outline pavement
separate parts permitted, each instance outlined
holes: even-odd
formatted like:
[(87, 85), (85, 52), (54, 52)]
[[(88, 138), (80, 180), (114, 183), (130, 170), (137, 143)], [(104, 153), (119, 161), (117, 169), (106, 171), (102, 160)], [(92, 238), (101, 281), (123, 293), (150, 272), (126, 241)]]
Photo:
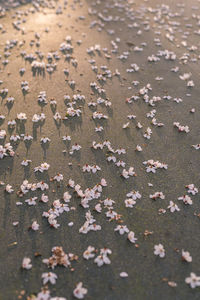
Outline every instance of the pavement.
[[(77, 283), (82, 282), (87, 291), (84, 299), (93, 300), (176, 300), (199, 299), (199, 278), (195, 289), (185, 282), (192, 272), (200, 276), (199, 242), (200, 236), (199, 226), (200, 208), (198, 191), (193, 196), (185, 186), (192, 184), (199, 190), (199, 121), (200, 117), (199, 94), (199, 19), (200, 1), (186, 0), (179, 3), (171, 0), (127, 1), (123, 0), (37, 1), (25, 4), (15, 1), (1, 1), (0, 16), (0, 144), (4, 147), (6, 143), (11, 143), (12, 149), (0, 161), (0, 300), (35, 299), (75, 299), (73, 293)], [(42, 260), (51, 256), (51, 249), (56, 246), (61, 246), (65, 253), (78, 255), (78, 261), (71, 261), (71, 267), (57, 266), (51, 270)], [(111, 263), (98, 267), (93, 258), (86, 260), (82, 255), (89, 245), (96, 248), (95, 257), (99, 255), (100, 249), (109, 248), (112, 252), (109, 256)], [(84, 234), (79, 232), (87, 218), (86, 213), (89, 209), (95, 219), (94, 223), (101, 226), (101, 230), (91, 230)], [(96, 199), (93, 195), (83, 208), (87, 188), (94, 191), (94, 186), (100, 183), (103, 177), (107, 183)], [(134, 232), (137, 239), (135, 243), (131, 243), (126, 232), (122, 236), (115, 230), (119, 225), (127, 226), (128, 230)], [(152, 167), (156, 172), (147, 172), (144, 162), (150, 160), (168, 165), (167, 169)], [(132, 207), (126, 207), (125, 201), (130, 191), (139, 191), (141, 198), (136, 200)], [(41, 275), (47, 272), (54, 272), (58, 278), (55, 285), (50, 283), (44, 284)], [(53, 228), (44, 214), (54, 207), (53, 214), (58, 213), (56, 218), (59, 228)], [(165, 250), (164, 259), (154, 254), (154, 245), (162, 244)], [(28, 270), (22, 268), (23, 257), (31, 258), (32, 269)], [(85, 164), (101, 167), (99, 171), (82, 172)], [(32, 184), (27, 193), (23, 193), (21, 185), (25, 179)], [(45, 162), (51, 165), (47, 171), (33, 169)], [(177, 198), (188, 194), (192, 201), (192, 206)], [(182, 250), (189, 252), (193, 262), (184, 261)], [(49, 291), (52, 297), (38, 295), (42, 287)], [(111, 209), (103, 202), (107, 197), (115, 201)], [(37, 184), (42, 181), (48, 184), (49, 189), (42, 191)], [(63, 194), (68, 191), (71, 196), (70, 203), (64, 203)], [(129, 171), (133, 166), (135, 174), (126, 179), (122, 175)], [(149, 198), (157, 192), (163, 192), (164, 200), (157, 197)], [(47, 92), (42, 102), (37, 101), (41, 91)], [(36, 197), (36, 205), (31, 205), (25, 200)], [(40, 201), (43, 192), (50, 200), (45, 203)], [(35, 220), (39, 225), (39, 231), (30, 228)], [(19, 113), (26, 113), (26, 121), (16, 117)], [(62, 182), (56, 181), (56, 174), (63, 174)], [(32, 135), (32, 141), (24, 142), (25, 135)], [(40, 116), (38, 122), (32, 122), (34, 113)], [(75, 181), (76, 187), (69, 187), (69, 178)], [(110, 211), (116, 212), (117, 217), (107, 217)], [(45, 136), (51, 141), (45, 144), (40, 141)], [(103, 145), (103, 149), (95, 149), (95, 142)], [(31, 161), (26, 168), (20, 163), (27, 160)], [(170, 201), (180, 209), (173, 212)], [(9, 127), (7, 122), (16, 120), (16, 125)], [(72, 146), (80, 145), (82, 149), (72, 151)], [(63, 136), (71, 136), (71, 141), (63, 141)], [(121, 278), (120, 272), (126, 272), (129, 277)], [(125, 163), (125, 167), (115, 165), (121, 160)], [(148, 127), (153, 132), (144, 136)], [(13, 142), (13, 137), (19, 136), (19, 141)], [(12, 186), (13, 192), (9, 193), (8, 185)], [(67, 205), (63, 213), (61, 203)], [(40, 118), (41, 113), (45, 113), (45, 120)], [(28, 91), (22, 90), (22, 86), (28, 86)], [(116, 161), (107, 161), (112, 155)], [(125, 154), (119, 154), (121, 149), (125, 149)], [(141, 146), (142, 151), (137, 151), (137, 145)]]

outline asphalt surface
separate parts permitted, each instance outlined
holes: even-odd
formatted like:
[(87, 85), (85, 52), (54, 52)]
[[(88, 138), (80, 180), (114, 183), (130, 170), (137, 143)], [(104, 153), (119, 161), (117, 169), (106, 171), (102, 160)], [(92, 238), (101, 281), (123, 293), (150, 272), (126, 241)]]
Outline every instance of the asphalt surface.
[[(0, 35), (0, 90), (9, 89), (5, 96), (1, 91), (0, 108), (1, 122), (0, 130), (6, 130), (6, 138), (0, 140), (2, 146), (10, 142), (15, 152), (14, 156), (0, 159), (0, 244), (0, 300), (35, 299), (43, 286), (41, 275), (49, 270), (42, 260), (51, 256), (51, 247), (62, 246), (65, 252), (78, 255), (78, 262), (72, 262), (73, 270), (59, 266), (52, 270), (58, 277), (55, 285), (48, 284), (51, 295), (74, 300), (73, 291), (79, 281), (88, 291), (84, 298), (90, 300), (140, 300), (175, 299), (180, 300), (199, 299), (199, 287), (192, 289), (184, 280), (193, 272), (200, 277), (199, 241), (200, 237), (199, 222), (200, 210), (199, 195), (188, 194), (194, 202), (190, 206), (176, 199), (188, 193), (185, 186), (193, 183), (199, 190), (199, 151), (192, 146), (200, 143), (199, 124), (200, 117), (199, 94), (199, 17), (200, 1), (137, 1), (89, 1), (40, 1), (8, 9), (14, 2), (2, 4), (0, 22), (1, 26)], [(84, 190), (100, 182), (103, 177), (108, 182), (100, 197), (89, 202), (89, 208), (83, 208), (79, 197), (67, 185), (70, 178)], [(54, 200), (61, 199), (67, 190), (72, 196), (69, 206), (76, 208), (59, 216), (57, 220), (60, 225), (58, 229), (52, 228), (42, 214), (51, 208)], [(133, 166), (137, 175), (126, 179), (121, 176), (123, 168), (106, 160), (111, 153), (105, 146), (103, 150), (91, 149), (93, 140), (100, 143), (110, 140), (113, 149), (125, 148), (126, 154), (112, 154), (126, 163), (125, 170)], [(105, 247), (112, 249), (111, 264), (98, 267), (93, 260), (84, 260), (83, 253), (90, 244), (99, 250)], [(19, 196), (20, 185), (26, 178), (30, 183), (45, 182), (49, 185), (47, 204), (39, 202), (42, 192), (38, 190)], [(69, 105), (63, 95), (78, 95), (84, 95), (86, 99), (73, 105), (82, 111), (80, 117), (65, 117)], [(102, 230), (83, 234), (78, 231), (85, 221), (85, 214), (89, 209)], [(109, 220), (104, 214), (109, 210), (100, 202), (108, 197), (116, 201), (112, 209), (122, 216), (120, 220)], [(159, 169), (155, 173), (147, 173), (143, 162), (151, 159), (167, 164), (168, 170)], [(127, 234), (121, 235), (113, 230), (120, 224), (124, 224), (138, 239), (135, 245), (127, 240)], [(142, 196), (132, 208), (126, 208), (124, 201), (131, 190), (139, 191)], [(26, 113), (26, 122), (18, 121), (12, 130), (8, 128), (8, 121), (15, 120), (20, 112)], [(99, 165), (101, 170), (94, 174), (82, 172), (84, 164)], [(141, 91), (149, 83), (152, 89), (148, 91), (149, 99), (160, 97), (159, 101), (145, 102)], [(164, 245), (166, 255), (163, 259), (154, 255), (154, 245)], [(34, 61), (46, 63), (44, 70), (35, 71), (31, 67), (31, 53)], [(71, 36), (72, 50), (60, 51), (61, 43), (66, 41), (66, 36)], [(34, 172), (34, 168), (46, 161), (50, 166), (49, 170), (42, 173)], [(154, 125), (146, 114), (156, 108), (156, 120), (165, 126)], [(111, 107), (101, 104), (93, 107), (87, 105), (91, 102), (96, 102), (99, 97), (111, 102)], [(31, 258), (32, 267), (29, 271), (21, 268), (23, 257)], [(33, 124), (32, 115), (44, 113), (46, 117), (44, 122)], [(181, 257), (182, 249), (190, 252), (193, 262), (184, 262)], [(38, 94), (45, 90), (47, 105), (38, 104)], [(189, 127), (190, 132), (180, 132), (174, 125), (174, 121)], [(164, 193), (165, 199), (152, 200), (149, 196), (158, 191)], [(95, 110), (109, 117), (105, 120), (92, 119)], [(179, 206), (180, 211), (171, 212), (168, 208), (170, 200)], [(76, 142), (83, 147), (72, 155), (68, 152)], [(51, 179), (59, 172), (65, 179), (59, 184)], [(29, 206), (24, 200), (37, 196), (36, 206)], [(29, 88), (28, 93), (23, 93), (20, 84), (27, 80)], [(94, 82), (106, 91), (100, 93), (89, 85)], [(37, 221), (40, 226), (38, 231), (29, 230), (33, 221)], [(33, 138), (31, 143), (23, 143), (24, 134), (30, 134)], [(8, 141), (13, 134), (20, 135), (20, 140), (16, 143)], [(146, 139), (143, 135), (149, 126), (152, 131), (151, 139)], [(41, 144), (40, 139), (45, 136), (51, 140), (48, 146)], [(20, 164), (25, 158), (32, 161), (29, 167), (24, 167)], [(10, 194), (4, 191), (7, 184), (13, 186), (14, 192)], [(98, 213), (93, 209), (97, 203), (101, 203), (102, 212)], [(71, 141), (64, 143), (61, 138), (66, 135), (71, 135)], [(54, 120), (55, 112), (59, 112), (62, 118), (59, 122)], [(183, 80), (178, 76), (191, 73), (189, 79)], [(94, 132), (97, 125), (104, 127), (103, 132)], [(7, 97), (15, 97), (13, 105), (8, 104)], [(120, 272), (128, 272), (128, 278), (120, 278)], [(147, 59), (155, 55), (159, 61), (151, 62)], [(57, 101), (57, 107), (50, 105), (51, 98)], [(135, 151), (137, 145), (141, 145), (143, 152)], [(139, 67), (138, 71), (126, 71), (135, 68), (134, 63)], [(127, 115), (136, 115), (135, 119), (128, 120)], [(187, 86), (188, 81), (193, 81), (194, 87)], [(69, 69), (69, 75), (64, 74), (63, 69)], [(137, 129), (137, 122), (141, 123), (143, 128)], [(25, 68), (24, 75), (19, 72), (20, 68)], [(178, 104), (173, 98), (183, 100)], [(76, 86), (69, 86), (73, 79)], [(128, 129), (122, 128), (129, 121)], [(145, 236), (145, 229), (152, 233)], [(177, 73), (170, 70), (177, 67)], [(74, 226), (67, 226), (72, 221)], [(98, 67), (92, 70), (91, 65)], [(126, 101), (131, 98), (132, 104)]]

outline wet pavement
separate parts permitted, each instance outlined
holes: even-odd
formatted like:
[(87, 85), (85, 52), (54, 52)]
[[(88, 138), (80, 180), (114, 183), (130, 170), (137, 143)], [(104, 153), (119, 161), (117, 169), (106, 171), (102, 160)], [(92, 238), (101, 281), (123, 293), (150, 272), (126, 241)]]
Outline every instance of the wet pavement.
[[(123, 1), (88, 1), (38, 1), (12, 9), (6, 9), (18, 1), (2, 3), (0, 23), (0, 145), (0, 200), (0, 300), (31, 299), (59, 299), (54, 296), (75, 299), (73, 293), (77, 283), (82, 282), (87, 291), (84, 299), (99, 300), (116, 300), (199, 299), (199, 278), (194, 279), (194, 289), (184, 281), (194, 273), (200, 277), (199, 241), (200, 237), (199, 172), (200, 137), (199, 132), (200, 109), (199, 104), (199, 67), (200, 1)], [(43, 261), (52, 255), (52, 247), (60, 246), (68, 254), (69, 266), (48, 267)], [(103, 248), (108, 248), (113, 252), (108, 255), (110, 262), (99, 267), (95, 261)], [(44, 283), (41, 276), (47, 272), (54, 272), (57, 276), (56, 284)], [(166, 254), (163, 258), (154, 254), (154, 245), (163, 245)], [(88, 246), (93, 246), (95, 256), (88, 260), (82, 256)], [(31, 269), (22, 268), (22, 262), (25, 257), (31, 258)], [(124, 231), (134, 232), (137, 239), (130, 241), (128, 232), (119, 235), (118, 226)], [(126, 272), (129, 277), (121, 278), (120, 272)], [(190, 252), (184, 258), (182, 250)], [(67, 200), (66, 191), (72, 196)], [(45, 191), (43, 182), (49, 185)], [(109, 199), (116, 201), (110, 204)]]

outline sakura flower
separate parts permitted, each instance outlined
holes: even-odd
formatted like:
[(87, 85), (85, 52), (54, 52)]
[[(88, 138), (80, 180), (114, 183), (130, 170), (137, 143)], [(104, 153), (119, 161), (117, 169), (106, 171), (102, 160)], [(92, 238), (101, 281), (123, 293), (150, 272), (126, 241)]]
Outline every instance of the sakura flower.
[(48, 184), (42, 181), (38, 183), (37, 184), (37, 188), (41, 189), (43, 191), (49, 189), (49, 188)]
[(21, 164), (23, 166), (27, 166), (33, 161), (26, 159), (22, 161)]
[(189, 252), (188, 251), (184, 251), (182, 248), (182, 260), (188, 262), (192, 262), (192, 258)]
[(15, 191), (13, 190), (11, 185), (7, 184), (5, 188), (5, 190), (7, 193), (11, 193)]
[(115, 153), (118, 153), (119, 155), (122, 154), (126, 154), (126, 150), (123, 148), (119, 148), (121, 149), (116, 149)]
[(165, 250), (162, 244), (157, 244), (159, 245), (154, 245), (154, 254), (160, 256), (162, 258), (166, 257), (165, 256)]
[(128, 123), (123, 124), (122, 128), (125, 129), (129, 128), (130, 122), (126, 122)]
[(42, 274), (43, 284), (44, 285), (49, 282), (52, 284), (55, 284), (57, 279), (58, 278), (56, 274), (52, 272), (47, 272), (49, 273), (44, 273)]
[(54, 177), (53, 179), (57, 181), (58, 182), (62, 181), (63, 179), (63, 175), (59, 173), (55, 176)]
[(65, 136), (63, 136), (62, 139), (64, 141), (71, 141), (71, 136), (67, 135)]
[(78, 299), (83, 299), (84, 297), (87, 293), (87, 289), (83, 287), (83, 286), (82, 282), (79, 282), (76, 286), (76, 287), (73, 292), (74, 297)]
[(127, 199), (123, 202), (125, 202), (125, 206), (128, 207), (133, 208), (133, 207), (136, 203), (136, 201), (132, 199)]
[(106, 185), (107, 187), (107, 183), (105, 179), (103, 178), (102, 177), (101, 182), (100, 184), (105, 187)]
[(136, 126), (139, 130), (140, 129), (143, 127), (141, 123), (139, 121)]
[(101, 126), (97, 126), (96, 128), (95, 126), (95, 132), (100, 132), (104, 130), (105, 129)]
[(18, 115), (17, 113), (17, 118), (19, 121), (23, 121), (27, 120), (27, 117), (25, 113), (19, 113)]
[(28, 205), (32, 206), (36, 205), (36, 203), (37, 197), (31, 197), (30, 199), (26, 199), (25, 202), (29, 204)]
[(120, 160), (114, 164), (119, 167), (123, 167), (123, 169), (126, 165), (126, 163), (124, 161)]
[(27, 269), (28, 270), (32, 268), (31, 259), (30, 258), (24, 257), (22, 263), (22, 267), (23, 269)]
[(109, 161), (111, 161), (115, 163), (116, 161), (116, 157), (112, 155), (111, 155), (107, 157), (107, 161), (111, 162)]
[(95, 207), (94, 209), (99, 213), (101, 213), (102, 209), (101, 204), (99, 202)]
[(155, 192), (155, 193), (150, 195), (149, 197), (154, 200), (158, 199), (156, 198), (165, 199), (165, 194), (164, 196), (163, 192)]
[(195, 144), (197, 145), (192, 145), (192, 147), (193, 147), (197, 150), (199, 150), (200, 148), (200, 144)]
[(174, 122), (173, 125), (178, 128), (179, 132), (184, 132), (189, 133), (190, 131), (188, 126), (187, 125), (185, 126), (179, 124), (181, 123), (177, 122)]
[(125, 233), (128, 233), (129, 231), (129, 230), (126, 225), (119, 225), (113, 230), (115, 231), (119, 231), (119, 234), (122, 235)]
[(143, 151), (142, 147), (139, 145), (137, 145), (135, 150), (139, 152)]
[(38, 225), (37, 221), (34, 221), (31, 226), (31, 229), (35, 231), (39, 230), (39, 223)]
[(48, 163), (44, 162), (45, 163), (42, 163), (40, 167), (42, 171), (43, 170), (47, 171), (49, 169), (50, 165)]
[(98, 171), (102, 169), (97, 165), (94, 165), (91, 167), (92, 173), (96, 173)]
[(124, 278), (128, 277), (128, 274), (125, 272), (121, 272), (120, 275), (121, 278)]
[(46, 203), (50, 200), (49, 199), (48, 196), (43, 193), (41, 197), (41, 202)]
[(133, 200), (140, 199), (141, 199), (142, 196), (141, 195), (139, 192), (140, 191), (136, 191), (134, 190), (126, 194), (126, 196), (133, 199)]
[(56, 219), (51, 217), (51, 215), (48, 219), (48, 221), (51, 227), (55, 228), (56, 230), (59, 226), (60, 228), (60, 224), (58, 224)]
[(170, 203), (168, 207), (166, 208), (170, 209), (170, 210), (172, 213), (176, 211), (180, 211), (179, 207), (172, 201), (170, 201)]
[(61, 116), (59, 112), (56, 112), (54, 116), (53, 117), (55, 121), (60, 121), (62, 117)]
[(40, 300), (47, 300), (51, 299), (50, 296), (50, 291), (48, 289), (44, 288), (43, 288), (40, 290), (42, 291), (37, 294), (37, 298), (35, 299)]
[(135, 236), (135, 233), (132, 231), (131, 230), (128, 234), (128, 239), (131, 243), (135, 243), (137, 239)]
[(91, 166), (87, 164), (85, 164), (82, 168), (83, 172), (87, 172), (85, 171), (90, 172), (91, 170)]
[(181, 197), (178, 197), (178, 200), (182, 200), (184, 204), (188, 205), (192, 205), (193, 203), (193, 202), (190, 196), (186, 195), (185, 195)]
[(193, 80), (191, 80), (187, 82), (187, 87), (194, 87), (195, 85)]
[(148, 127), (145, 132), (143, 136), (147, 139), (150, 139), (151, 137), (152, 131), (150, 127)]
[(6, 131), (4, 130), (0, 130), (0, 139), (4, 139), (6, 136)]
[(94, 257), (96, 255), (93, 253), (95, 250), (95, 248), (91, 246), (88, 246), (87, 250), (84, 251), (83, 256), (84, 258), (88, 260), (89, 259)]
[(50, 142), (51, 141), (48, 137), (44, 137), (40, 139), (40, 142), (45, 144)]
[(99, 267), (100, 267), (105, 264), (110, 264), (111, 262), (107, 255), (103, 254), (100, 254), (100, 255), (96, 257), (94, 261), (97, 265)]
[(195, 187), (194, 184), (188, 184), (190, 185), (186, 185), (187, 190), (188, 188), (188, 193), (192, 193), (190, 194), (194, 195), (198, 193), (198, 188)]
[(33, 140), (33, 137), (32, 136), (27, 134), (27, 135), (24, 136), (24, 141), (29, 141)]
[(191, 288), (195, 288), (199, 286), (200, 286), (200, 276), (197, 276), (195, 273), (191, 272), (190, 275), (190, 277), (187, 277), (185, 280), (186, 283), (190, 285)]

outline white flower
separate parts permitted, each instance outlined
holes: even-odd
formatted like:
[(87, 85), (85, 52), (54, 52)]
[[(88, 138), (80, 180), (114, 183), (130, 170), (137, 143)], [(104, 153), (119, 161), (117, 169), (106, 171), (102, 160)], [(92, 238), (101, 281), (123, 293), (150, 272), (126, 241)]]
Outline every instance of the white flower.
[(62, 117), (61, 116), (59, 112), (56, 112), (54, 116), (53, 117), (55, 121), (57, 121), (61, 120)]
[(116, 165), (116, 166), (125, 168), (126, 164), (124, 161), (120, 160), (114, 164)]
[(22, 161), (21, 164), (21, 165), (26, 166), (27, 166), (33, 161), (26, 159)]
[(125, 233), (128, 233), (129, 231), (129, 230), (126, 225), (119, 225), (113, 230), (115, 231), (119, 231), (119, 234), (122, 235)]
[(97, 204), (96, 204), (94, 209), (99, 213), (101, 213), (102, 209), (101, 204), (99, 203)]
[(21, 121), (27, 120), (27, 117), (25, 113), (20, 113), (18, 114), (17, 115), (17, 119)]
[(56, 229), (61, 225), (57, 223), (57, 220), (50, 216), (48, 219), (48, 221), (51, 227), (55, 228)]
[(112, 155), (111, 155), (107, 157), (107, 161), (110, 161), (108, 162), (113, 161), (115, 164), (116, 160), (116, 157)]
[(128, 234), (128, 239), (131, 243), (135, 243), (137, 239), (136, 237), (135, 239), (135, 233), (132, 231), (131, 230)]
[(41, 197), (41, 202), (44, 202), (45, 203), (49, 201), (49, 200), (48, 196), (43, 193)]
[(26, 199), (25, 202), (29, 204), (27, 205), (33, 206), (31, 205), (36, 205), (36, 203), (37, 197), (31, 197), (30, 199)]
[(66, 202), (70, 202), (71, 196), (69, 193), (70, 192), (65, 192), (63, 195), (63, 200)]
[(128, 207), (133, 208), (133, 205), (137, 204), (136, 203), (136, 201), (131, 198), (129, 199), (127, 199), (123, 202), (125, 202), (125, 206)]
[(71, 141), (71, 136), (67, 135), (65, 136), (63, 136), (62, 139), (64, 141)]
[(95, 126), (95, 131), (98, 132), (100, 132), (104, 130), (105, 129), (101, 126), (97, 126), (96, 128)]
[(58, 278), (56, 274), (52, 272), (47, 272), (49, 273), (43, 273), (42, 276), (44, 286), (47, 282), (50, 282), (51, 284), (55, 284), (57, 279)]
[(62, 181), (63, 179), (63, 175), (59, 173), (55, 176), (54, 177), (53, 179), (57, 181), (58, 182)]
[(5, 190), (7, 193), (11, 193), (15, 190), (13, 190), (11, 185), (7, 184), (5, 188)]
[(152, 196), (152, 193), (149, 197), (154, 200), (158, 199), (156, 198), (165, 199), (165, 195), (161, 192), (155, 192)]
[(41, 167), (41, 170), (43, 170), (47, 171), (49, 169), (50, 165), (48, 163), (44, 162), (45, 163), (42, 163), (40, 167)]
[(43, 143), (49, 143), (51, 141), (48, 137), (44, 137), (40, 139), (40, 142)]
[(185, 195), (181, 197), (178, 197), (178, 200), (182, 200), (184, 203), (184, 204), (188, 205), (192, 205), (193, 203), (193, 202), (190, 196), (186, 195)]
[(139, 121), (136, 126), (137, 126), (137, 128), (141, 129), (143, 127), (141, 123)]
[(161, 258), (165, 257), (165, 250), (162, 244), (157, 244), (159, 245), (154, 245), (154, 254), (160, 256)]
[(44, 288), (43, 288), (39, 294), (38, 292), (36, 299), (39, 300), (47, 300), (51, 299), (50, 296), (50, 291)]
[(39, 230), (39, 223), (38, 225), (37, 221), (34, 221), (31, 226), (32, 230), (36, 231)]
[(25, 140), (29, 141), (33, 140), (33, 137), (32, 136), (27, 134), (27, 135), (24, 136), (24, 141), (27, 141)]
[(83, 256), (84, 258), (88, 260), (89, 259), (94, 257), (96, 255), (93, 253), (95, 250), (96, 249), (92, 246), (88, 246), (87, 250), (84, 251)]
[(76, 297), (78, 299), (83, 299), (85, 295), (86, 293), (87, 295), (87, 289), (83, 287), (83, 286), (82, 282), (79, 282), (76, 286), (76, 287), (73, 292), (74, 297)]
[(91, 170), (91, 166), (87, 164), (85, 164), (82, 168), (83, 172), (87, 172), (85, 171), (90, 172)]
[(189, 252), (188, 251), (184, 251), (182, 248), (182, 260), (186, 261), (187, 262), (192, 262), (192, 258)]
[(107, 187), (107, 183), (105, 179), (103, 178), (102, 177), (101, 182), (100, 184), (105, 187), (106, 185)]
[(190, 194), (194, 195), (198, 193), (198, 188), (195, 187), (194, 184), (193, 184), (186, 185), (186, 188), (188, 188), (188, 193), (192, 193)]
[(0, 130), (0, 139), (4, 139), (6, 136), (6, 131), (4, 130)]
[(190, 277), (187, 277), (185, 280), (186, 283), (191, 285), (189, 286), (192, 288), (194, 288), (200, 286), (200, 276), (196, 276), (196, 274), (192, 272), (190, 273)]
[(97, 263), (98, 267), (100, 267), (104, 264), (110, 264), (111, 262), (109, 258), (108, 259), (107, 255), (103, 254), (101, 254), (95, 258), (94, 262)]
[(124, 126), (121, 128), (125, 129), (129, 127), (130, 123), (131, 122), (128, 122), (122, 125)]
[(139, 152), (143, 151), (142, 147), (139, 145), (137, 145), (135, 150)]
[(197, 145), (192, 145), (192, 147), (193, 147), (197, 150), (199, 150), (200, 148), (200, 144), (195, 144)]
[(121, 278), (124, 278), (128, 277), (128, 274), (125, 272), (121, 272), (120, 275)]
[(170, 209), (170, 210), (172, 213), (176, 211), (180, 211), (179, 207), (172, 201), (170, 201), (170, 203), (168, 207), (166, 208)]
[(92, 173), (96, 173), (98, 171), (102, 169), (97, 165), (94, 165), (91, 167)]
[(22, 263), (22, 267), (23, 269), (27, 269), (28, 270), (32, 268), (31, 259), (30, 258), (24, 257)]

